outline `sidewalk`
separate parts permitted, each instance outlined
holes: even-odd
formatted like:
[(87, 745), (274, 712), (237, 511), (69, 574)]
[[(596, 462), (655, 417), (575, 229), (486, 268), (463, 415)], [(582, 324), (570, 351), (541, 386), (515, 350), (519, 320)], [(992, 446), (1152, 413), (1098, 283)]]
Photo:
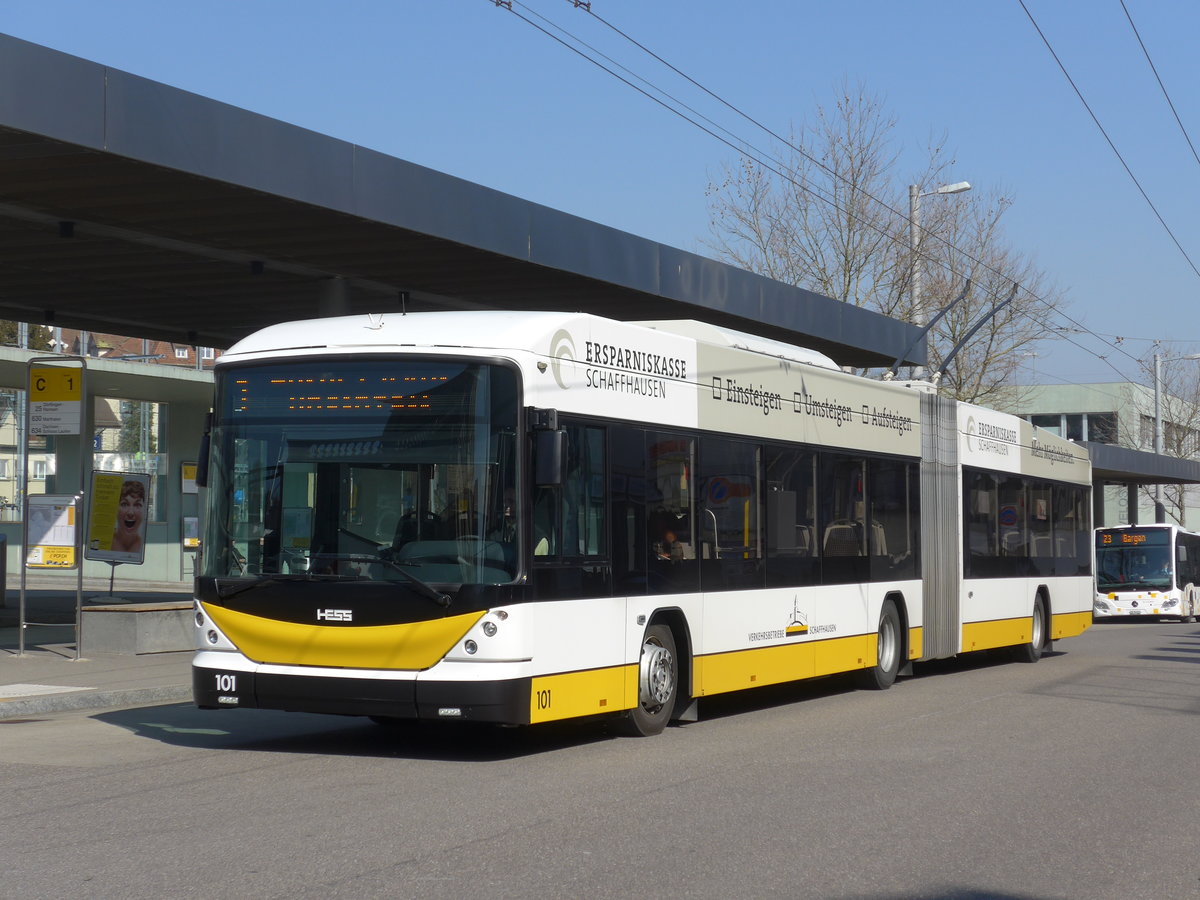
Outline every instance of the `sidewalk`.
[[(74, 573), (26, 578), (26, 622), (26, 627), (24, 655), (19, 655), (20, 578), (9, 578), (0, 617), (0, 720), (36, 716), (72, 709), (130, 707), (146, 704), (185, 701), (191, 699), (191, 651), (133, 655), (95, 654), (76, 660), (75, 628), (76, 584)], [(116, 580), (110, 600), (108, 579), (84, 579), (82, 596), (84, 606), (112, 603), (191, 602), (190, 588), (168, 583), (159, 584)]]

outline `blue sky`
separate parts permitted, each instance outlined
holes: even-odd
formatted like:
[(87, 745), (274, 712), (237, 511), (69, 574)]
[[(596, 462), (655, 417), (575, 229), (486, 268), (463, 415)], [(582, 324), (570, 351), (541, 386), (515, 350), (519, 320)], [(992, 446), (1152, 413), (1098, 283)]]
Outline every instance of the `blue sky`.
[[(143, 0), (5, 0), (0, 5), (0, 31), (331, 135), (673, 246), (698, 251), (708, 226), (705, 187), (734, 152), (488, 0), (382, 0), (334, 3), (305, 0), (249, 0), (185, 4)], [(883, 97), (899, 123), (894, 135), (903, 173), (918, 169), (928, 137), (946, 132), (956, 160), (951, 177), (1016, 198), (1004, 221), (1009, 242), (1032, 257), (1068, 298), (1067, 314), (1103, 336), (1125, 338), (1118, 348), (1085, 333), (1049, 344), (1027, 362), (1026, 380), (1078, 383), (1137, 376), (1137, 360), (1153, 353), (1180, 354), (1200, 350), (1195, 301), (1200, 278), (1159, 222), (1059, 70), (1018, 0), (750, 0), (593, 0), (591, 10), (778, 133), (811, 116), (817, 103), (830, 104), (837, 84), (850, 78)], [(1117, 0), (1024, 0), (1117, 148), (1194, 264), (1200, 266), (1200, 164), (1189, 149)], [(1124, 0), (1192, 141), (1200, 145), (1199, 3), (1170, 0)], [(659, 66), (568, 0), (517, 0), (513, 8), (528, 18), (546, 17), (760, 146), (768, 139)], [(903, 209), (907, 197), (900, 183), (892, 205)]]

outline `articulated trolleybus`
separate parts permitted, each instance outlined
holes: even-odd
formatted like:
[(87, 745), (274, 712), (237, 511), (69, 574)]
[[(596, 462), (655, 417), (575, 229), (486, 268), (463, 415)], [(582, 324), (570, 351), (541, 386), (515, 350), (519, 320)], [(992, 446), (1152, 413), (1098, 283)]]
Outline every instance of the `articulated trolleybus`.
[(194, 699), (203, 708), (254, 707), (370, 716), (525, 724), (609, 714), (636, 734), (656, 734), (670, 721), (694, 719), (698, 697), (851, 671), (868, 687), (887, 688), (912, 662), (1001, 646), (1034, 662), (1053, 639), (1081, 633), (1092, 621), (1090, 465), (1082, 449), (1010, 416), (947, 400), (920, 383), (884, 383), (844, 373), (820, 354), (692, 321), (621, 323), (589, 315), (495, 311), (347, 317), (271, 326), (238, 343), (217, 362), (217, 400), (206, 445), (208, 499), (202, 570), (196, 581)]
[(1133, 616), (1177, 617), (1186, 622), (1194, 622), (1200, 610), (1200, 535), (1171, 524), (1131, 525), (1097, 529), (1095, 533), (1096, 571), (1096, 589), (1093, 614), (1097, 618)]

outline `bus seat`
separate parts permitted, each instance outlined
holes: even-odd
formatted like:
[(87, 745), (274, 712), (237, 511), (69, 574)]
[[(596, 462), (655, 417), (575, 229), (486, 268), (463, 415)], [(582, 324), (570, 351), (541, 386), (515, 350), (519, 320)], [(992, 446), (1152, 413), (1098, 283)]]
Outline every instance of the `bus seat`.
[(884, 556), (888, 555), (886, 533), (883, 526), (878, 523), (873, 523), (870, 532), (870, 549), (871, 555), (878, 556)]
[(823, 554), (829, 556), (857, 556), (862, 555), (862, 543), (857, 523), (844, 522), (832, 524), (826, 528), (823, 544)]
[(799, 555), (811, 555), (813, 551), (813, 539), (811, 526), (805, 525), (795, 525), (796, 533), (796, 549)]
[(1003, 551), (1004, 555), (1015, 556), (1023, 555), (1023, 550), (1024, 544), (1020, 532), (1013, 531), (1003, 534)]

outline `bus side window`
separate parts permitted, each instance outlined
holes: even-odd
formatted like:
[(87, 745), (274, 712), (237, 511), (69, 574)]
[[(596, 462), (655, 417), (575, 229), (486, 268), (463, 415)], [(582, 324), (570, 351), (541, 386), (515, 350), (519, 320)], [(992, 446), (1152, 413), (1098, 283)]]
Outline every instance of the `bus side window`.
[(646, 445), (647, 532), (649, 542), (648, 589), (650, 593), (677, 593), (697, 590), (699, 586), (699, 569), (697, 560), (694, 497), (694, 441), (692, 437), (662, 432), (648, 432)]
[(816, 503), (815, 488), (815, 455), (808, 451), (767, 446), (764, 451), (766, 479), (766, 584), (771, 587), (794, 586), (819, 583), (820, 577), (815, 520)]
[(566, 558), (603, 556), (607, 551), (604, 480), (605, 471), (604, 428), (568, 424), (565, 472), (562, 488), (562, 530), (561, 553)]
[(818, 524), (822, 562), (822, 581), (826, 584), (865, 582), (870, 578), (865, 500), (865, 459), (839, 453), (821, 453), (818, 458), (818, 483), (821, 487)]
[(647, 556), (648, 544), (646, 526), (645, 432), (641, 429), (613, 425), (609, 430), (610, 465), (608, 491), (611, 513), (611, 546), (613, 589), (617, 594), (645, 594), (647, 590)]

